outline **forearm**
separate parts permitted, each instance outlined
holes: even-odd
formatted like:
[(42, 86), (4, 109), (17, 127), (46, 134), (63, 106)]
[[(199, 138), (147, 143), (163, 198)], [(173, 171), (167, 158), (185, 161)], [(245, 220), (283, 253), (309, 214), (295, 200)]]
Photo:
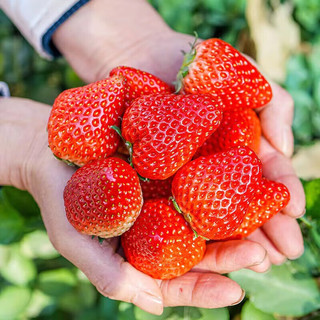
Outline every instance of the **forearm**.
[[(146, 0), (92, 0), (82, 7), (57, 29), (53, 36), (53, 40), (56, 46), (82, 78), (86, 81), (91, 82), (107, 76), (110, 70), (119, 65), (128, 65), (154, 73), (168, 81), (173, 81), (173, 75), (169, 71), (174, 65), (174, 70), (181, 64), (175, 60), (182, 60), (181, 50), (188, 48), (189, 36), (174, 37), (175, 33), (169, 28), (159, 15)], [(166, 48), (167, 54), (162, 54)]]

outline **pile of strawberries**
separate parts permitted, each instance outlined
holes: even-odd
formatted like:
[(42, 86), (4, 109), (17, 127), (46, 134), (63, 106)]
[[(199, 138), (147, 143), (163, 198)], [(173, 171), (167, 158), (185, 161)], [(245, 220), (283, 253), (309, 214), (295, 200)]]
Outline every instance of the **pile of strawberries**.
[(126, 259), (137, 269), (157, 279), (169, 279), (183, 274), (200, 262), (205, 253), (207, 241), (244, 238), (286, 206), (290, 197), (288, 190), (283, 184), (268, 180), (263, 175), (261, 163), (258, 156), (261, 132), (259, 119), (253, 109), (266, 105), (272, 98), (271, 86), (255, 67), (233, 47), (219, 39), (209, 39), (193, 46), (191, 52), (186, 55), (177, 78), (176, 89), (149, 73), (129, 67), (120, 66), (112, 70), (108, 78), (85, 86), (64, 91), (55, 100), (48, 123), (48, 139), (50, 148), (57, 158), (80, 167), (65, 186), (64, 197), (67, 219), (81, 233), (104, 238), (120, 236)]

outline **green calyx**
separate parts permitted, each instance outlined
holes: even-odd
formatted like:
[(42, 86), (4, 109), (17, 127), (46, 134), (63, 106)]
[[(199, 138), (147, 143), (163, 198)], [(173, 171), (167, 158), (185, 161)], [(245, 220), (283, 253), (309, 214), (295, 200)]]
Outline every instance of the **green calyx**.
[(193, 43), (190, 43), (190, 47), (191, 47), (190, 51), (187, 53), (183, 51), (182, 52), (184, 56), (183, 62), (177, 75), (176, 81), (173, 83), (175, 87), (175, 93), (177, 94), (182, 90), (183, 82), (184, 77), (189, 73), (189, 67), (192, 62), (193, 62), (196, 55), (196, 44), (198, 40), (198, 36), (196, 32), (195, 33), (195, 39)]
[[(132, 143), (124, 139), (124, 138), (119, 127), (113, 125), (111, 128), (116, 131), (123, 141), (129, 153), (129, 158), (128, 160), (131, 167), (134, 168), (133, 161), (132, 162), (133, 147)], [(148, 181), (149, 181), (149, 179), (141, 176), (138, 172), (136, 172), (140, 180), (145, 182)]]

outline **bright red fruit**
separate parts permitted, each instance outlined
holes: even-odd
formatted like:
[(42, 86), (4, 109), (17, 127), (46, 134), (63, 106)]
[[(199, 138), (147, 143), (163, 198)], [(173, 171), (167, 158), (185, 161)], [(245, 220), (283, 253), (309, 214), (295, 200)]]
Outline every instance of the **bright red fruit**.
[(258, 70), (239, 52), (229, 44), (220, 39), (212, 38), (199, 43), (195, 46), (190, 53), (186, 55), (184, 62), (178, 75), (179, 88), (185, 93), (199, 94), (200, 93), (209, 93), (224, 99), (226, 108), (246, 107), (255, 108), (263, 106), (271, 100), (272, 96), (272, 91), (270, 85)]
[(192, 230), (181, 214), (174, 209), (171, 202), (166, 199), (159, 199), (157, 200), (148, 200), (144, 204), (140, 215), (132, 227), (125, 233), (121, 237), (122, 246), (127, 260), (137, 269), (157, 279), (171, 279), (179, 276), (187, 272), (194, 266), (202, 260), (206, 247), (205, 241), (200, 237), (195, 238)]
[(167, 199), (171, 196), (172, 196), (171, 190), (171, 186), (173, 178), (173, 176), (172, 176), (167, 179), (163, 180), (154, 180), (140, 181), (140, 183), (142, 190), (144, 200), (151, 199), (167, 198)]
[(125, 85), (126, 80), (122, 77), (114, 76), (82, 87), (65, 90), (57, 97), (53, 105), (47, 126), (48, 132), (48, 141), (51, 149), (55, 156), (69, 163), (81, 166), (94, 159), (105, 158), (115, 152), (119, 143), (119, 135), (110, 127), (113, 125), (119, 126), (121, 117), (124, 111)]
[(73, 175), (66, 185), (64, 192), (64, 198), (66, 214), (69, 221), (77, 231), (85, 234), (97, 236), (104, 238), (119, 236), (130, 228), (140, 213), (142, 206), (142, 193), (137, 174), (129, 164), (118, 158), (111, 157), (105, 159), (95, 160), (78, 169)]
[(119, 75), (125, 77), (127, 80), (127, 87), (125, 103), (126, 109), (131, 104), (133, 100), (141, 96), (146, 95), (160, 93), (172, 93), (172, 88), (168, 84), (152, 74), (132, 67), (120, 66), (113, 69), (110, 73), (110, 75)]
[(232, 235), (231, 238), (239, 238), (246, 237), (270, 219), (284, 208), (286, 207), (290, 199), (290, 194), (286, 186), (280, 183), (263, 178), (257, 191), (250, 204), (247, 212), (242, 223)]
[(247, 147), (236, 147), (227, 151), (218, 153), (205, 157), (200, 157), (190, 162), (180, 169), (175, 175), (172, 184), (172, 192), (175, 199), (186, 219), (194, 230), (201, 236), (214, 240), (224, 239), (231, 235), (241, 223), (261, 179), (261, 162), (253, 151)]
[(248, 108), (238, 108), (230, 110), (225, 110), (223, 113), (223, 118), (219, 127), (204, 143), (197, 151), (196, 156), (204, 156), (229, 149), (230, 148), (238, 146), (247, 146), (257, 153), (258, 153), (260, 144), (261, 132), (260, 120), (254, 111)]
[(132, 158), (133, 164), (138, 173), (143, 177), (155, 180), (159, 179), (161, 180), (166, 179), (171, 176), (182, 166), (190, 160), (195, 153), (197, 149), (219, 126), (222, 116), (221, 108), (222, 110), (221, 100), (210, 95), (189, 95), (160, 94), (156, 95), (143, 96), (135, 100), (131, 106), (127, 109), (124, 115), (122, 125), (122, 131), (123, 137), (133, 145), (133, 151)]

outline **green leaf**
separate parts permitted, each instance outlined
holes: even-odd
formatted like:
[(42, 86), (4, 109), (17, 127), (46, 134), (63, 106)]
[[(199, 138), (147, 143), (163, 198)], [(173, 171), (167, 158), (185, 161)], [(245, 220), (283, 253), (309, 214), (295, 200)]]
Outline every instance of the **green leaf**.
[(174, 308), (169, 307), (165, 308), (164, 309), (163, 313), (159, 316), (153, 315), (137, 307), (134, 307), (134, 311), (135, 319), (138, 320), (146, 320), (144, 319), (153, 320), (160, 320), (173, 319), (170, 317), (174, 312)]
[[(116, 320), (136, 320), (135, 313), (136, 309), (140, 309), (139, 308), (134, 306), (133, 304), (125, 302), (120, 302), (118, 308), (118, 319)], [(151, 317), (153, 316), (148, 313), (144, 313), (149, 317), (150, 315)], [(151, 318), (150, 318), (151, 320), (153, 319)]]
[(12, 286), (8, 286), (3, 288), (0, 292), (0, 320), (17, 320), (20, 315), (24, 313), (31, 299), (31, 289), (24, 287)]
[(0, 222), (1, 220), (0, 229), (0, 244), (8, 244), (18, 240), (23, 236), (24, 230), (24, 220), (17, 210), (13, 207), (3, 198), (2, 189), (0, 191)]
[(64, 268), (59, 269), (51, 270), (44, 271), (40, 273), (38, 278), (39, 282), (38, 285), (38, 289), (42, 291), (46, 294), (54, 297), (58, 297), (67, 292), (72, 290), (77, 284), (77, 280), (75, 274), (71, 270)]
[(15, 285), (27, 285), (35, 279), (37, 271), (34, 262), (30, 259), (24, 256), (21, 252), (19, 246), (15, 245), (11, 249), (9, 258), (6, 265), (1, 268), (0, 272), (3, 278)]
[(41, 291), (37, 290), (33, 290), (31, 300), (26, 310), (25, 314), (28, 318), (34, 318), (40, 316), (38, 315), (47, 316), (51, 314), (55, 311), (56, 307), (56, 303), (54, 298), (45, 294)]
[(230, 316), (229, 317), (229, 312), (227, 308), (211, 309), (206, 309), (200, 308), (202, 309), (199, 309), (202, 315), (200, 319), (203, 320), (229, 320)]
[(315, 179), (310, 181), (304, 181), (303, 184), (305, 192), (306, 200), (306, 211), (308, 215), (309, 216), (316, 219), (320, 219), (320, 177), (319, 179)]
[(302, 316), (320, 308), (320, 292), (314, 279), (310, 275), (300, 273), (294, 274), (290, 271), (289, 266), (287, 264), (280, 266), (274, 266), (270, 272), (263, 274), (256, 273), (250, 270), (241, 270), (230, 274), (230, 277), (241, 285), (245, 290), (249, 296), (250, 300), (255, 306), (257, 308), (267, 313), (276, 313), (280, 315), (293, 316)]
[(28, 257), (33, 258), (50, 259), (55, 258), (61, 256), (55, 249), (51, 243), (46, 232), (42, 230), (38, 230), (27, 234), (23, 237), (21, 244), (21, 249), (24, 254)]
[(242, 308), (241, 313), (241, 320), (276, 320), (276, 319), (272, 314), (268, 314), (263, 312), (256, 308), (252, 302), (248, 301), (247, 301)]
[(16, 188), (8, 186), (4, 186), (2, 190), (4, 199), (8, 201), (8, 203), (20, 213), (24, 216), (27, 217), (40, 216), (40, 210), (38, 206), (32, 196), (26, 191), (20, 190)]

